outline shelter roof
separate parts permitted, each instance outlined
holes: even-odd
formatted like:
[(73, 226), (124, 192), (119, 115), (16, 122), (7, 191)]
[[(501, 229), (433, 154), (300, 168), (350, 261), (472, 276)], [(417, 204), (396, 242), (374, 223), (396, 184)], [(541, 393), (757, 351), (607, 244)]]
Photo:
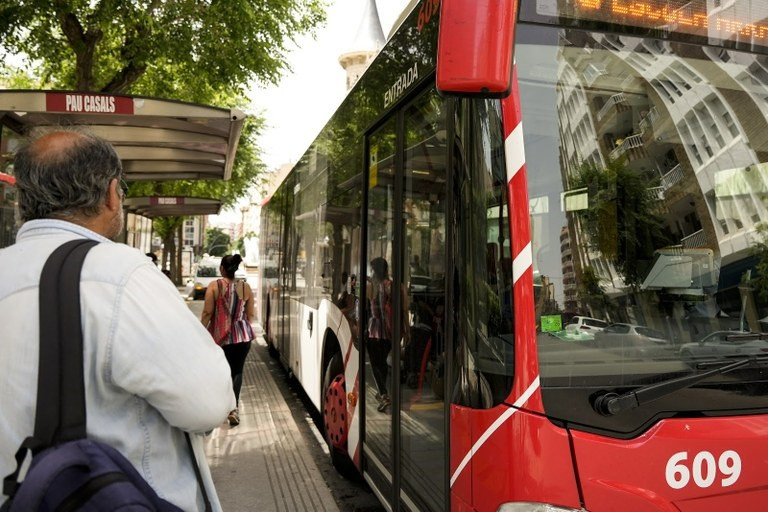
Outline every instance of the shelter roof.
[(207, 215), (218, 214), (222, 204), (220, 200), (209, 198), (171, 197), (165, 197), (150, 196), (146, 197), (128, 197), (124, 199), (123, 204), (127, 211), (132, 213), (150, 218), (169, 216)]
[(93, 133), (112, 143), (123, 163), (125, 180), (129, 181), (150, 180), (169, 180), (230, 179), (236, 151), (245, 116), (242, 111), (156, 98), (81, 92), (24, 90), (0, 90), (0, 124), (23, 136), (36, 129), (72, 125), (85, 125)]

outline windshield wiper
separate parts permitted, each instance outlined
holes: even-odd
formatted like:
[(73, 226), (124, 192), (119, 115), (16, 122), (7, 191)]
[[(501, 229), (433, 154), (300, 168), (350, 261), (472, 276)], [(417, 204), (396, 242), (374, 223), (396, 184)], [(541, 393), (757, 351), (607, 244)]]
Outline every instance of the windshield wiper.
[(632, 391), (622, 394), (608, 392), (596, 398), (593, 405), (594, 410), (600, 414), (607, 416), (615, 415), (620, 412), (636, 408), (649, 402), (663, 397), (677, 391), (691, 386), (712, 376), (729, 372), (747, 365), (751, 363), (768, 362), (768, 356), (752, 356), (743, 358), (728, 364), (731, 360), (711, 361), (704, 363), (708, 366), (715, 364), (724, 365), (703, 373), (674, 378), (669, 380), (640, 387)]

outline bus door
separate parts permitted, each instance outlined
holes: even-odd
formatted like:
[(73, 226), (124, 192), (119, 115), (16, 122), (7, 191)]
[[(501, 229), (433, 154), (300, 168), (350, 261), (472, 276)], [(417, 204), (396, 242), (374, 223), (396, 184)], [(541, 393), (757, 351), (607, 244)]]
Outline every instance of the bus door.
[(364, 475), (375, 491), (394, 510), (447, 510), (447, 483), (448, 431), (445, 399), (444, 330), (447, 264), (446, 237), (446, 127), (444, 102), (432, 88), (419, 95), (368, 136), (367, 143), (368, 164), (367, 213), (366, 333), (364, 352), (365, 384)]

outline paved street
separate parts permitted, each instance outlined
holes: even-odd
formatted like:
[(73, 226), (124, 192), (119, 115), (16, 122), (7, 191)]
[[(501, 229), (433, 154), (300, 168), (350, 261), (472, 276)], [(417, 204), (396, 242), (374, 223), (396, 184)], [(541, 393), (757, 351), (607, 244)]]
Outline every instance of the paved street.
[[(376, 498), (364, 483), (352, 482), (340, 476), (330, 464), (327, 449), (318, 427), (320, 423), (318, 416), (296, 382), (290, 379), (280, 364), (268, 354), (263, 338), (259, 337), (253, 345), (246, 364), (243, 388), (241, 392), (241, 424), (233, 429), (225, 423), (212, 433), (206, 443), (208, 459), (225, 512), (268, 511), (325, 511), (380, 512), (384, 510)], [(204, 305), (202, 300), (194, 301), (188, 300), (187, 304), (198, 319)], [(255, 287), (255, 277), (250, 275), (249, 281)]]

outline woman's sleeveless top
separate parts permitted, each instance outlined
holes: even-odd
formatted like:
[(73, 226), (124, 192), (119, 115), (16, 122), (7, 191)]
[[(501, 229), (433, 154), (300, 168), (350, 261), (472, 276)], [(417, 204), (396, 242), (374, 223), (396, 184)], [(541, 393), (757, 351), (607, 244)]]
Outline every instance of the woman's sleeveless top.
[(225, 345), (250, 341), (255, 337), (253, 329), (245, 314), (245, 308), (246, 302), (240, 298), (236, 292), (237, 287), (241, 287), (244, 296), (245, 294), (245, 286), (240, 282), (231, 283), (225, 279), (220, 279), (216, 282), (220, 292), (217, 298), (216, 305), (216, 311), (222, 314), (225, 312), (230, 320), (229, 336), (220, 344)]
[(387, 279), (380, 282), (373, 282), (373, 295), (369, 303), (370, 313), (370, 319), (368, 323), (368, 337), (372, 339), (382, 339), (391, 340), (392, 328), (392, 308), (391, 285), (391, 280)]

